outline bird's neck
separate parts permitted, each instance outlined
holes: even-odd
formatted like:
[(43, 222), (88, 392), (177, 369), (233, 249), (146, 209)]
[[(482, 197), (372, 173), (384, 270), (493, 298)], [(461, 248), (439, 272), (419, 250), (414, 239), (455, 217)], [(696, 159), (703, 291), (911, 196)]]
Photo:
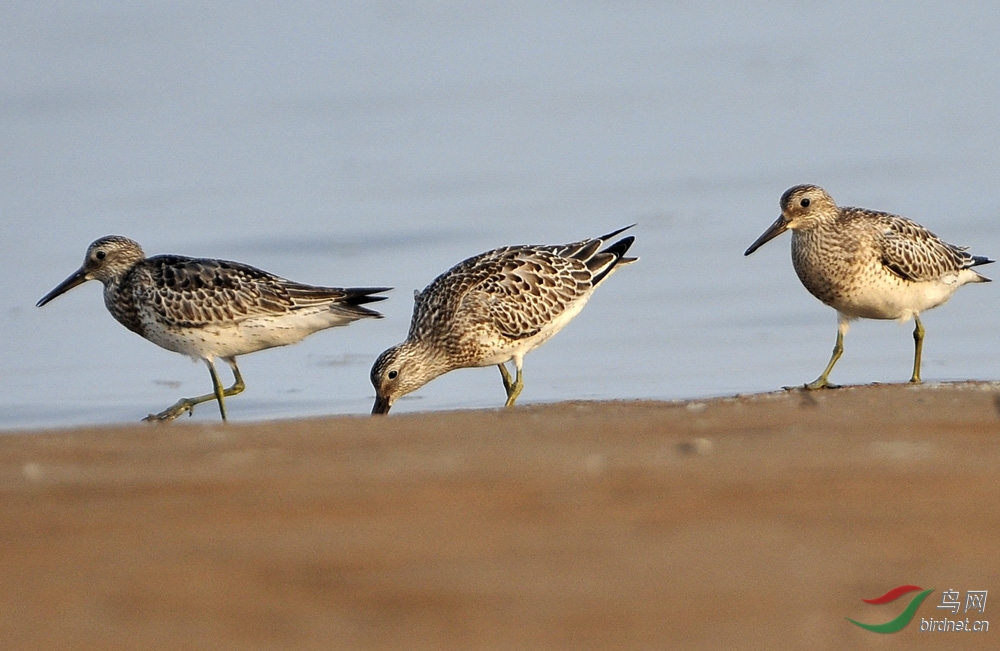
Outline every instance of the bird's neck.
[(103, 294), (106, 307), (113, 317), (126, 328), (140, 335), (144, 335), (144, 329), (135, 302), (131, 285), (121, 276), (117, 276), (104, 282), (104, 289)]

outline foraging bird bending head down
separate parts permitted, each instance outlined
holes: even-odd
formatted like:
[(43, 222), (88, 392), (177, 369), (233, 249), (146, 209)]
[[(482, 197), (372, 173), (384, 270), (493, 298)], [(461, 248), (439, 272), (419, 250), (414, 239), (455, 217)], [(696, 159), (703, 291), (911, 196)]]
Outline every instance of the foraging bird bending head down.
[[(526, 354), (549, 339), (578, 314), (596, 288), (619, 267), (638, 260), (624, 256), (635, 239), (629, 235), (602, 249), (605, 243), (630, 226), (595, 238), (563, 245), (506, 246), (466, 259), (437, 278), (416, 296), (408, 339), (380, 354), (371, 369), (371, 380), (377, 394), (372, 414), (386, 414), (397, 399), (449, 371), (466, 367), (498, 366), (507, 397), (506, 406), (513, 406), (523, 387), (522, 362)], [(512, 378), (505, 364), (513, 361), (517, 377)]]

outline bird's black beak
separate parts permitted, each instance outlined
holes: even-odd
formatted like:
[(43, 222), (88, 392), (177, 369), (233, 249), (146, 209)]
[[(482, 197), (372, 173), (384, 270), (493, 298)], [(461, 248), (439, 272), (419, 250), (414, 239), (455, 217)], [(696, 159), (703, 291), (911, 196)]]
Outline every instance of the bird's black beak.
[(785, 219), (784, 215), (781, 215), (766, 231), (755, 240), (745, 252), (744, 255), (748, 256), (769, 241), (780, 235), (787, 230), (789, 221)]
[(62, 282), (37, 302), (36, 307), (41, 307), (60, 295), (82, 284), (88, 280), (83, 269), (81, 268)]
[(379, 414), (383, 415), (388, 413), (390, 409), (390, 405), (389, 400), (385, 398), (377, 395), (373, 408), (371, 413), (374, 415)]

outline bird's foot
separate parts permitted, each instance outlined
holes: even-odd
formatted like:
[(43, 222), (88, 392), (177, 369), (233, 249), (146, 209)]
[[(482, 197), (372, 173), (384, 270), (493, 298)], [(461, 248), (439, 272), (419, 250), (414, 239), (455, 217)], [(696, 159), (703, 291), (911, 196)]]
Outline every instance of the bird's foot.
[[(838, 389), (842, 386), (828, 382), (825, 378), (819, 378), (813, 382), (803, 385), (801, 388), (808, 391), (827, 389)], [(800, 388), (798, 387), (785, 387), (788, 388)]]
[(143, 422), (168, 422), (173, 420), (187, 412), (193, 416), (193, 409), (196, 403), (188, 399), (182, 399), (169, 408), (157, 414), (149, 414), (147, 417), (143, 418)]

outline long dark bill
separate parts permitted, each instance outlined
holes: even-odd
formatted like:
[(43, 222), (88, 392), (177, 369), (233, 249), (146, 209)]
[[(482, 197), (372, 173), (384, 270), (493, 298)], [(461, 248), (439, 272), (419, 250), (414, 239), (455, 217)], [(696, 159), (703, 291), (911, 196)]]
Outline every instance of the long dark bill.
[(41, 307), (60, 295), (82, 284), (88, 280), (83, 269), (81, 268), (57, 286), (37, 302), (36, 307)]
[(376, 396), (376, 399), (371, 413), (374, 415), (379, 414), (383, 415), (388, 413), (390, 409), (390, 405), (388, 400), (380, 396)]
[(788, 229), (788, 223), (782, 215), (759, 237), (750, 246), (743, 255), (748, 256), (769, 241), (780, 235)]

